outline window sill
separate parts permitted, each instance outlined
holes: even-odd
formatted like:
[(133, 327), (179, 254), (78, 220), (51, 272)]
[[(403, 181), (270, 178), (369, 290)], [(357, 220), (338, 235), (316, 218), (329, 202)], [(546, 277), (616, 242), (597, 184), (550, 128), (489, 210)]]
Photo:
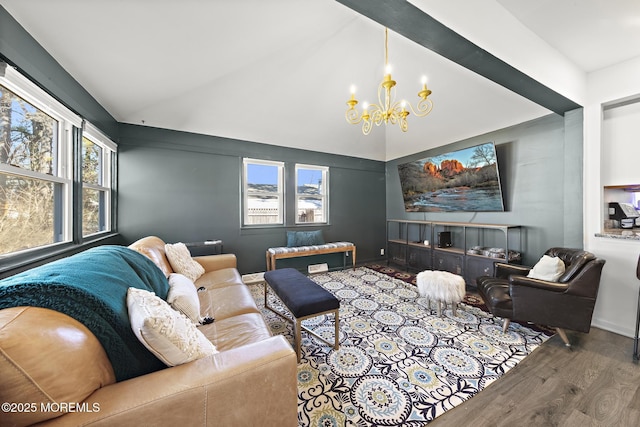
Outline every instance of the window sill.
[(0, 267), (0, 279), (4, 278), (53, 261), (70, 256), (95, 246), (106, 244), (117, 244), (121, 236), (117, 233), (108, 233), (78, 244), (69, 243), (51, 246), (46, 248), (36, 249), (30, 252), (19, 255), (8, 255), (4, 257), (0, 257), (2, 264)]

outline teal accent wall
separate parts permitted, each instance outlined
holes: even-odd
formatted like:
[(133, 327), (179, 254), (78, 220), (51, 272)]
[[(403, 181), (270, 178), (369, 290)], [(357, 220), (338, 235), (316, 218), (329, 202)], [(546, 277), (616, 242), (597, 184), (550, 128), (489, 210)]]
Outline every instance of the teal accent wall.
[[(351, 241), (357, 245), (357, 261), (381, 261), (380, 248), (385, 248), (385, 199), (386, 195), (384, 162), (243, 141), (133, 125), (121, 124), (119, 152), (119, 190), (118, 217), (119, 231), (128, 244), (145, 235), (157, 235), (167, 242), (186, 242), (220, 238), (224, 244), (224, 251), (238, 255), (238, 266), (241, 273), (264, 271), (266, 267), (266, 248), (286, 245), (286, 230), (302, 229), (307, 230), (322, 229), (325, 241)], [(287, 227), (241, 228), (241, 184), (242, 160), (244, 156), (259, 159), (285, 161), (285, 172), (289, 177), (285, 196), (289, 202), (286, 209)], [(294, 226), (293, 177), (295, 162), (329, 167), (330, 221), (328, 225)], [(332, 267), (343, 262), (335, 257), (318, 257), (307, 262), (311, 264), (329, 261)], [(297, 261), (292, 266), (304, 269)]]
[[(523, 264), (533, 265), (548, 248), (556, 246), (583, 248), (582, 167), (583, 163), (582, 108), (568, 112), (563, 116), (552, 114), (538, 119), (390, 161), (386, 163), (387, 215), (388, 219), (400, 219), (509, 224), (523, 226)], [(397, 167), (400, 164), (492, 141), (495, 142), (505, 208), (505, 212), (459, 212), (443, 213), (405, 212)]]

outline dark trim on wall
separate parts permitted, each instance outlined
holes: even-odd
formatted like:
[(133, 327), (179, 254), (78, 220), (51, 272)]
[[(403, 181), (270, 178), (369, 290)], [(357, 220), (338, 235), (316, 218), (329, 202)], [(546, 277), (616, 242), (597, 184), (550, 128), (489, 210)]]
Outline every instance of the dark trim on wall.
[(567, 112), (581, 107), (580, 105), (547, 87), (468, 40), (405, 0), (335, 0), (340, 3), (450, 60), (562, 116)]

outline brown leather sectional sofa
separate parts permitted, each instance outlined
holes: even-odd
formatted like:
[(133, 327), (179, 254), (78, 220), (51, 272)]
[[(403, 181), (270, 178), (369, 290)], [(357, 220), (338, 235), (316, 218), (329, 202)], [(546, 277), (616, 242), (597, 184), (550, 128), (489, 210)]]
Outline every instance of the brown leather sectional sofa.
[[(203, 316), (214, 316), (215, 322), (198, 327), (215, 345), (219, 353), (185, 364), (167, 368), (116, 383), (113, 369), (102, 345), (86, 327), (69, 316), (53, 310), (35, 307), (13, 307), (0, 310), (0, 403), (4, 403), (0, 417), (0, 426), (25, 425), (41, 422), (45, 425), (192, 426), (297, 426), (296, 354), (283, 336), (272, 336), (251, 295), (236, 269), (236, 257), (230, 254), (195, 257), (205, 269), (206, 273), (196, 281), (196, 286), (206, 288), (199, 294)], [(145, 237), (129, 247), (147, 256), (167, 275), (173, 271), (164, 253), (164, 242), (156, 237)]]

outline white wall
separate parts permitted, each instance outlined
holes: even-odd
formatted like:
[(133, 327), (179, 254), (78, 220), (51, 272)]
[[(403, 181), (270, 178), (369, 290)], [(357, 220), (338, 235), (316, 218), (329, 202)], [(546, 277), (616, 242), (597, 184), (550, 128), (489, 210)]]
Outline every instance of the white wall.
[[(613, 120), (603, 125), (603, 106), (640, 97), (640, 57), (589, 74), (587, 81), (588, 92), (584, 115), (584, 247), (607, 261), (603, 271), (600, 289), (592, 325), (627, 336), (633, 336), (635, 327), (636, 311), (640, 281), (635, 278), (636, 267), (640, 253), (640, 241), (629, 241), (596, 237), (595, 234), (602, 231), (603, 211), (603, 185), (640, 184), (640, 167), (637, 162), (640, 157), (640, 127), (634, 128), (629, 120), (620, 121), (608, 114), (608, 120)], [(639, 115), (635, 122), (640, 123), (640, 115), (637, 108), (631, 108), (625, 112)]]

